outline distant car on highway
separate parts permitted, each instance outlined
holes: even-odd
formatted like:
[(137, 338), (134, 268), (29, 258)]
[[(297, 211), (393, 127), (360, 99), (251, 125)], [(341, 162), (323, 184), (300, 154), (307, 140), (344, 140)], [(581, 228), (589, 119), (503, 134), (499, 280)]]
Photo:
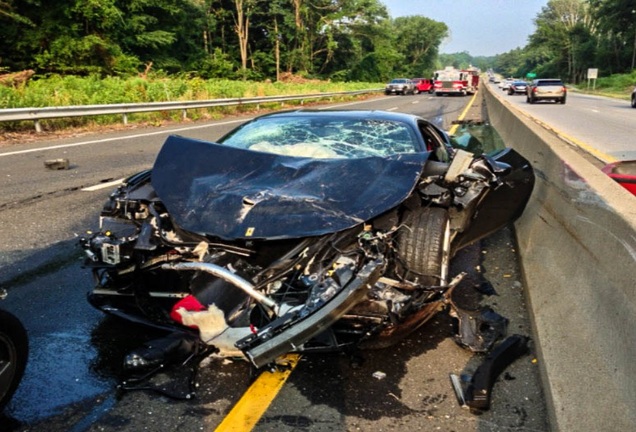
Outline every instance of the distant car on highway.
[(500, 87), (502, 91), (507, 91), (509, 86), (514, 80), (513, 78), (505, 78), (507, 79), (503, 79), (499, 84), (499, 88)]
[(409, 79), (405, 78), (395, 78), (385, 86), (385, 95), (396, 94), (403, 94), (401, 95), (410, 94), (415, 94), (415, 86), (413, 82)]
[(562, 104), (566, 104), (567, 90), (561, 79), (535, 79), (527, 86), (527, 97), (526, 101), (531, 104), (541, 100), (551, 100)]
[(426, 92), (430, 94), (434, 93), (434, 84), (433, 80), (424, 78), (413, 78), (410, 80), (414, 83), (415, 89), (415, 94)]
[(509, 95), (520, 94), (526, 94), (528, 85), (527, 82), (523, 81), (514, 81), (508, 85), (508, 93)]

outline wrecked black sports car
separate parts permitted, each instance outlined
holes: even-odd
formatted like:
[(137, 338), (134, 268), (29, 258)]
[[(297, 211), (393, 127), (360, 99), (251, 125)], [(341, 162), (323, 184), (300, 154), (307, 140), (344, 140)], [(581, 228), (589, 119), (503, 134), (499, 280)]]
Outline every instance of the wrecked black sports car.
[[(426, 120), (412, 115), (375, 111), (298, 111), (264, 115), (248, 122), (213, 143), (176, 136), (168, 137), (152, 168), (127, 178), (111, 195), (100, 214), (100, 230), (81, 240), (96, 285), (89, 294), (91, 304), (108, 313), (199, 339), (221, 356), (244, 357), (257, 367), (265, 366), (284, 353), (384, 347), (400, 340), (446, 307), (455, 308), (451, 295), (462, 275), (449, 275), (449, 261), (456, 251), (519, 218), (531, 194), (535, 178), (529, 162), (510, 148), (479, 156), (453, 147), (447, 134)], [(475, 351), (486, 349), (476, 340), (468, 343)]]

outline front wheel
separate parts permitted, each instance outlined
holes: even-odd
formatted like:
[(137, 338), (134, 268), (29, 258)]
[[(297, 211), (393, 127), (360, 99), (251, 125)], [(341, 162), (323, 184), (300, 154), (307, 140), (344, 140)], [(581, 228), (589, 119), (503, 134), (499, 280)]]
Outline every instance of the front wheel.
[(12, 314), (4, 310), (0, 310), (0, 411), (2, 411), (16, 390), (24, 373), (27, 362), (28, 354), (28, 338), (26, 330), (19, 320)]
[(631, 101), (631, 106), (632, 108), (636, 108), (636, 96), (632, 96)]
[(436, 286), (445, 285), (448, 281), (450, 254), (450, 224), (448, 212), (444, 208), (426, 207), (408, 213), (404, 219), (404, 226), (399, 235), (398, 253), (407, 270), (407, 277), (427, 286)]

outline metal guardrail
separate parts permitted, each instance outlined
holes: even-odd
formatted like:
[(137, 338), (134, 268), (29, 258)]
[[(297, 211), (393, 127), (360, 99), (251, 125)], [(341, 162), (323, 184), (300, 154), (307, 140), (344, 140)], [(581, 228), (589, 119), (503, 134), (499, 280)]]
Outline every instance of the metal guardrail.
[(232, 98), (205, 100), (168, 102), (140, 103), (121, 104), (87, 105), (55, 107), (0, 109), (0, 122), (15, 121), (34, 121), (36, 131), (41, 132), (40, 120), (69, 117), (122, 114), (124, 124), (127, 124), (127, 115), (132, 113), (162, 111), (182, 110), (182, 118), (187, 118), (187, 110), (202, 108), (280, 102), (296, 100), (317, 99), (349, 95), (355, 95), (378, 92), (384, 89), (370, 89), (366, 90), (296, 95), (249, 98)]

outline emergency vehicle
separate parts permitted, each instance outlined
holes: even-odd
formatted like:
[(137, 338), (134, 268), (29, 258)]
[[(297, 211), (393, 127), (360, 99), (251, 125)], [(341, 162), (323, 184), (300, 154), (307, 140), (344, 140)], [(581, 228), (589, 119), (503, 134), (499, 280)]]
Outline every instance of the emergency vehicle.
[(472, 67), (462, 70), (457, 69), (451, 66), (448, 66), (442, 70), (435, 71), (434, 76), (434, 91), (437, 96), (448, 94), (460, 95), (464, 96), (468, 94), (473, 94), (477, 91), (479, 80), (479, 69)]

